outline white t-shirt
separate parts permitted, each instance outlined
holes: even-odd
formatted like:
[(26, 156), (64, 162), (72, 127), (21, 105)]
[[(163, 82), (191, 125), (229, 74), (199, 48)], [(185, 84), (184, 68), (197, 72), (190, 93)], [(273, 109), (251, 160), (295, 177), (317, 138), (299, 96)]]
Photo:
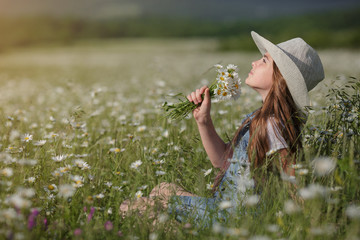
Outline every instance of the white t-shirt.
[[(276, 152), (278, 150), (283, 149), (288, 147), (288, 145), (285, 140), (282, 136), (272, 117), (268, 119), (267, 124), (267, 129), (269, 144), (269, 150), (267, 153), (267, 155), (269, 155)], [(274, 123), (275, 129), (274, 128), (271, 122), (273, 122)], [(276, 130), (276, 135), (275, 133)]]

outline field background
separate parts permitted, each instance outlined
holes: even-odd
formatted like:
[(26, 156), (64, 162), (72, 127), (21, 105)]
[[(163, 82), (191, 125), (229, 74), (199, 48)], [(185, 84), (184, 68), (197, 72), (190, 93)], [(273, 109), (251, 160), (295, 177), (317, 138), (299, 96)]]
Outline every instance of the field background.
[[(81, 15), (76, 16), (29, 14), (11, 8), (8, 1), (2, 0), (0, 4), (4, 4), (15, 12), (0, 18), (0, 31), (6, 33), (0, 43), (0, 238), (9, 239), (180, 239), (324, 239), (359, 239), (360, 214), (359, 139), (359, 92), (360, 64), (358, 8), (309, 14), (299, 13), (284, 17), (279, 13), (272, 17), (237, 19), (235, 11), (232, 19), (222, 19), (223, 14), (207, 17), (203, 22), (196, 18), (143, 15), (129, 18), (87, 18)], [(276, 43), (300, 35), (317, 49), (323, 63), (326, 77), (310, 94), (313, 107), (305, 130), (303, 165), (295, 167), (299, 187), (308, 193), (305, 203), (291, 201), (286, 186), (277, 180), (269, 181), (268, 192), (264, 191), (265, 210), (257, 212), (254, 206), (241, 207), (239, 216), (230, 219), (229, 223), (217, 223), (204, 230), (198, 229), (195, 222), (176, 224), (166, 212), (162, 211), (155, 216), (133, 214), (123, 219), (118, 213), (119, 204), (126, 199), (134, 199), (141, 194), (146, 197), (153, 187), (162, 181), (176, 183), (189, 191), (202, 196), (212, 196), (208, 188), (217, 172), (214, 168), (209, 175), (203, 174), (212, 167), (201, 145), (195, 123), (191, 116), (178, 123), (164, 118), (162, 103), (178, 101), (171, 96), (179, 92), (186, 94), (214, 80), (216, 74), (212, 66), (217, 63), (237, 65), (243, 82), (251, 68), (251, 62), (261, 57), (250, 37), (250, 30), (255, 30)], [(242, 96), (235, 102), (213, 103), (212, 114), (217, 131), (224, 140), (230, 139), (243, 117), (261, 105), (261, 100), (254, 90), (242, 84)], [(336, 160), (336, 168), (323, 178), (315, 175), (311, 162), (318, 157)], [(141, 165), (135, 168), (130, 167), (140, 159)], [(163, 8), (170, 13), (171, 8)]]

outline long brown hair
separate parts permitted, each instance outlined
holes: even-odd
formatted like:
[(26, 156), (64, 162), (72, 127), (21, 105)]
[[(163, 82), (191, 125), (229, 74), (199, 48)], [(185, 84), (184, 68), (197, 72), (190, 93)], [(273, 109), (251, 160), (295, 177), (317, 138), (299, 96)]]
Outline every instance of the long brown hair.
[(285, 80), (274, 62), (273, 63), (273, 84), (263, 103), (262, 107), (255, 111), (251, 121), (250, 118), (246, 119), (236, 132), (232, 140), (227, 146), (227, 148), (223, 156), (223, 165), (220, 171), (216, 177), (214, 183), (213, 191), (216, 191), (226, 171), (231, 164), (228, 160), (232, 157), (234, 148), (240, 134), (244, 132), (250, 123), (249, 130), (250, 137), (247, 149), (248, 158), (251, 164), (251, 167), (255, 169), (260, 167), (263, 165), (266, 158), (266, 154), (270, 149), (267, 132), (267, 122), (271, 116), (273, 121), (270, 121), (274, 129), (278, 129), (278, 131), (274, 131), (276, 135), (279, 133), (285, 140), (288, 146), (289, 155), (295, 156), (296, 152), (302, 148), (301, 138), (301, 130), (305, 121), (302, 114), (296, 105), (286, 84)]

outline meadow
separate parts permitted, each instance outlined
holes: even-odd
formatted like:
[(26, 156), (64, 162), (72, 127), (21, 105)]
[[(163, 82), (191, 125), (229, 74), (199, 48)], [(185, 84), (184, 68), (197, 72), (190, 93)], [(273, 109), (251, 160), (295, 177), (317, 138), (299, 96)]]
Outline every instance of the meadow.
[[(360, 110), (360, 50), (335, 49), (318, 51), (325, 67), (326, 79), (310, 93), (313, 109), (309, 110), (309, 118), (304, 130), (304, 147), (300, 162), (293, 166), (296, 170), (297, 194), (304, 200), (297, 202), (290, 197), (285, 183), (290, 180), (273, 178), (267, 185), (258, 203), (239, 207), (239, 215), (230, 217), (228, 222), (218, 222), (205, 229), (198, 229), (192, 221), (177, 224), (165, 210), (158, 210), (155, 215), (134, 213), (124, 218), (119, 215), (119, 206), (122, 201), (148, 195), (152, 188), (161, 182), (177, 183), (188, 191), (203, 196), (212, 196), (209, 189), (217, 172), (211, 165), (202, 146), (195, 123), (191, 116), (177, 123), (165, 118), (161, 107), (165, 101), (178, 101), (171, 96), (179, 92), (186, 94), (205, 84), (210, 84), (216, 75), (213, 65), (217, 63), (238, 65), (240, 77), (244, 80), (251, 68), (251, 62), (260, 58), (259, 52), (219, 52), (215, 39), (140, 39), (113, 40), (76, 42), (69, 46), (43, 46), (3, 51), (0, 56), (0, 239), (235, 239), (360, 239), (360, 136), (359, 114)], [(218, 132), (225, 140), (232, 136), (244, 115), (261, 106), (261, 100), (253, 90), (242, 83), (242, 96), (235, 102), (221, 102), (212, 104), (213, 121)], [(317, 162), (325, 163), (323, 171), (313, 166)]]

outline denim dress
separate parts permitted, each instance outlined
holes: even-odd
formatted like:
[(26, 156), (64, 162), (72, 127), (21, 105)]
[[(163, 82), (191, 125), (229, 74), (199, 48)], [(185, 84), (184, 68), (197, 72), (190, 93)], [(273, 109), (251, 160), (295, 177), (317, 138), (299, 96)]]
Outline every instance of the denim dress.
[[(175, 215), (176, 220), (180, 222), (192, 222), (199, 226), (207, 227), (215, 221), (226, 221), (228, 215), (236, 212), (237, 207), (242, 205), (245, 203), (247, 194), (254, 188), (254, 182), (250, 175), (250, 165), (247, 154), (247, 148), (249, 140), (249, 121), (240, 133), (235, 145), (232, 158), (228, 160), (231, 163), (220, 183), (218, 189), (211, 198), (196, 196), (171, 196), (168, 206), (168, 212)], [(246, 115), (242, 123), (248, 118), (252, 119), (252, 112), (251, 114)]]

